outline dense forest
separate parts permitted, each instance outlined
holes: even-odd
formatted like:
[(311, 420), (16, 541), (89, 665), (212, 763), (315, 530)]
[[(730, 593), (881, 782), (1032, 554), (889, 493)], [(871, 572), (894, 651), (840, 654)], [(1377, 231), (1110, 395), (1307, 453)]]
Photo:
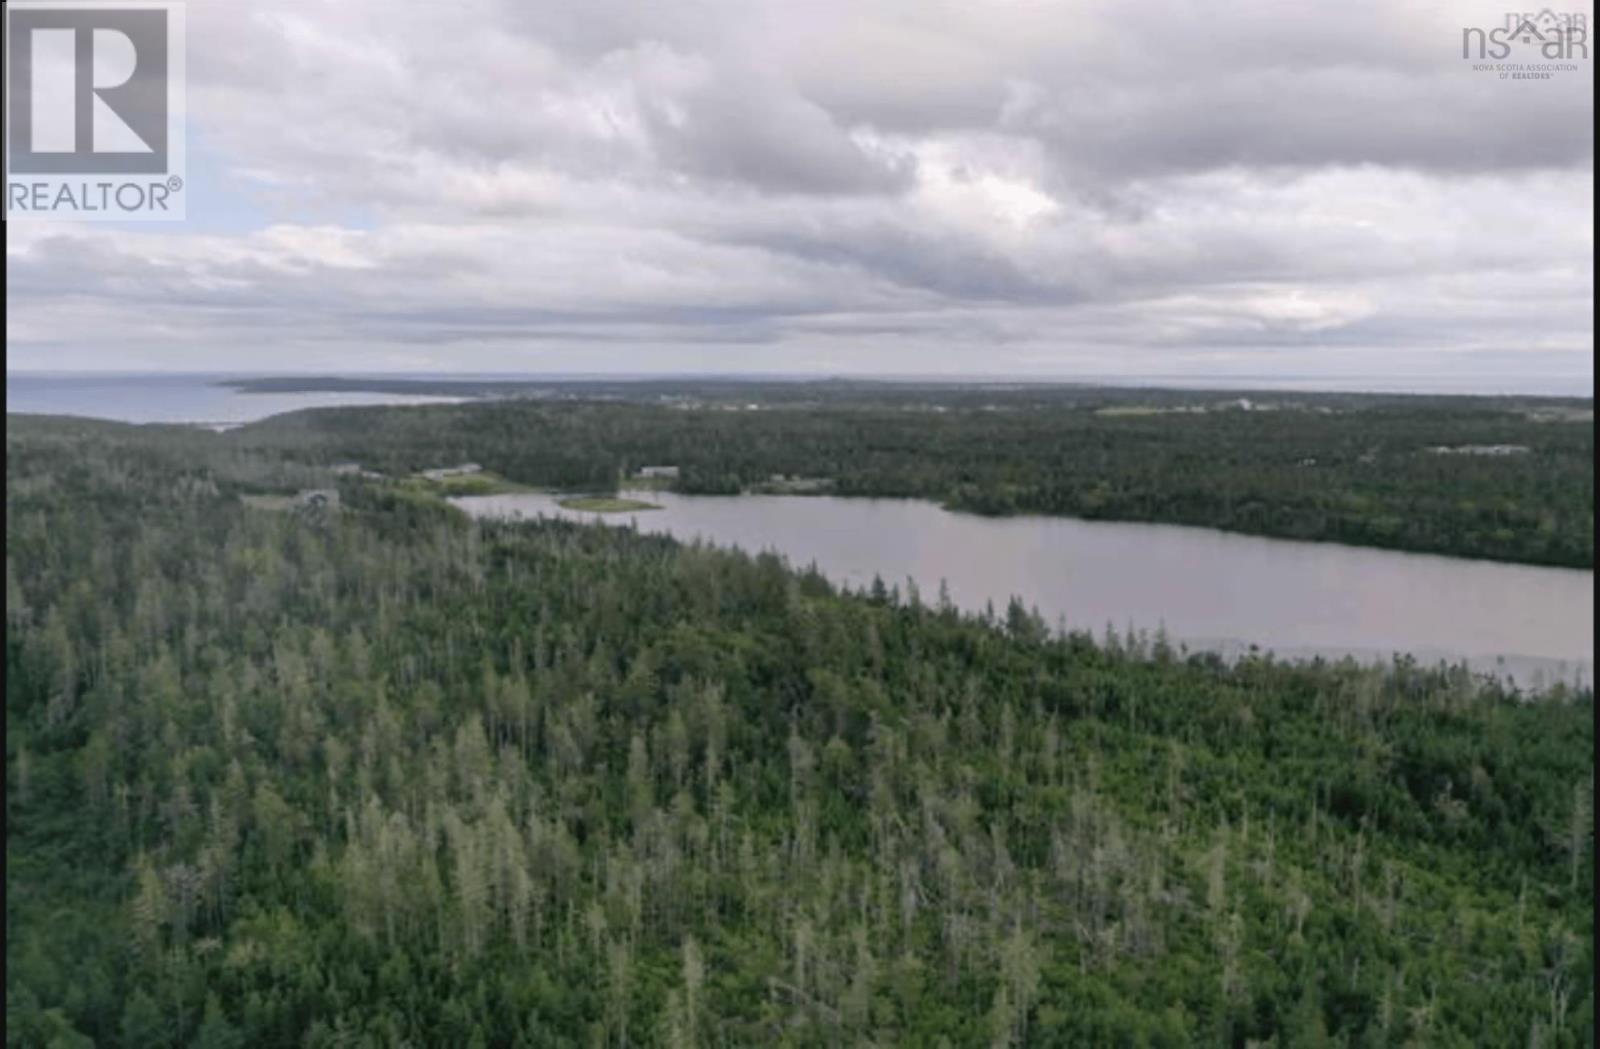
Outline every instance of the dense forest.
[[(1440, 545), (1549, 514), (1542, 551), (1578, 552), (1569, 516), (1592, 514), (1591, 484), (1571, 464), (1592, 430), (1463, 411), (1440, 421), (1379, 409), (1358, 426), (1339, 416), (1157, 417), (1194, 428), (1173, 439), (1145, 417), (895, 416), (878, 408), (852, 418), (592, 405), (507, 405), (317, 413), (232, 433), (7, 417), (7, 1045), (56, 1047), (905, 1045), (1582, 1046), (1593, 1045), (1593, 692), (1519, 695), (1459, 670), (1221, 660), (1172, 650), (1162, 637), (1057, 635), (1021, 606), (978, 619), (892, 586), (847, 593), (779, 561), (565, 522), (475, 524), (426, 494), (316, 467), (342, 454), (395, 470), (472, 456), (515, 478), (581, 484), (671, 456), (705, 487), (775, 471), (830, 472), (845, 490), (903, 489), (1073, 499), (1084, 447), (1113, 507), (1174, 507), (1214, 483), (1233, 503), (1305, 507), (1362, 493), (1385, 515), (1437, 499), (1481, 508), (1441, 515)], [(1525, 441), (1537, 450), (1509, 476), (1497, 462), (1414, 455), (1418, 443)], [(242, 494), (338, 483), (341, 508), (316, 514), (253, 508)], [(1305, 453), (1327, 458), (1329, 481), (1288, 485)], [(1357, 455), (1376, 445), (1385, 479), (1361, 483)], [(863, 450), (836, 454), (841, 426)], [(1182, 478), (1191, 455), (1213, 473)]]
[[(1593, 567), (1593, 401), (1339, 394), (1247, 394), (1034, 386), (972, 387), (860, 383), (572, 383), (555, 385), (344, 380), (358, 388), (502, 397), (457, 405), (312, 411), (281, 416), (228, 435), (240, 447), (277, 450), (315, 461), (354, 460), (399, 473), (470, 459), (522, 484), (609, 491), (644, 464), (680, 467), (679, 490), (694, 493), (732, 493), (768, 484), (775, 475), (809, 479), (804, 491), (934, 499), (952, 508), (987, 514), (1039, 513), (1210, 526), (1246, 533), (1575, 567)], [(312, 380), (257, 380), (246, 388), (296, 389)]]

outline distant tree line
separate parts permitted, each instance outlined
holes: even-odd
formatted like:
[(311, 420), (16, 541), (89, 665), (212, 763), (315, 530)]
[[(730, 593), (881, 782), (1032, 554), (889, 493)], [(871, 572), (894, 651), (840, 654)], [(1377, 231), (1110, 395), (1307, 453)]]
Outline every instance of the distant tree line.
[[(231, 444), (300, 454), (311, 462), (354, 457), (382, 469), (402, 472), (469, 459), (518, 482), (564, 488), (611, 490), (643, 465), (678, 465), (680, 491), (735, 494), (779, 475), (827, 479), (835, 494), (927, 498), (960, 510), (989, 514), (1037, 513), (1200, 525), (1247, 533), (1542, 564), (1593, 567), (1593, 419), (1574, 403), (1513, 400), (1293, 395), (1248, 410), (1218, 396), (1150, 391), (955, 391), (807, 386), (716, 389), (716, 397), (671, 389), (631, 400), (505, 400), (422, 407), (317, 410), (281, 416), (225, 436)], [(1526, 447), (1518, 454), (1440, 454), (1436, 448)], [(749, 400), (776, 391), (766, 408), (748, 409)]]

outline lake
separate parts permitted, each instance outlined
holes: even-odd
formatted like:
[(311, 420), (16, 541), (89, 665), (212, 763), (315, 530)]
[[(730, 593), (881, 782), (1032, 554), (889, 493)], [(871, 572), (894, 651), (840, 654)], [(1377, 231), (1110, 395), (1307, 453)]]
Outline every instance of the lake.
[(1589, 683), (1593, 664), (1593, 572), (1253, 537), (1193, 527), (1032, 516), (993, 518), (951, 512), (926, 501), (807, 496), (690, 496), (654, 491), (623, 494), (661, 505), (661, 510), (602, 516), (560, 508), (553, 495), (534, 493), (455, 498), (451, 502), (476, 517), (550, 517), (637, 525), (639, 530), (755, 551), (775, 550), (797, 566), (813, 564), (834, 582), (861, 589), (878, 576), (891, 585), (914, 581), (927, 602), (935, 601), (942, 580), (954, 604), (974, 612), (991, 602), (999, 613), (1014, 594), (1051, 622), (1100, 633), (1107, 624), (1153, 631), (1163, 624), (1174, 642), (1235, 656), (1253, 644), (1287, 658), (1351, 655), (1368, 662), (1408, 652), (1424, 662), (1461, 661), (1533, 688), (1559, 680)]
[[(1014, 594), (1053, 623), (1062, 618), (1071, 629), (1166, 629), (1174, 641), (1235, 655), (1254, 644), (1285, 657), (1354, 655), (1367, 661), (1406, 651), (1424, 661), (1459, 660), (1528, 685), (1593, 679), (1593, 572), (1516, 565), (1246, 536), (1181, 526), (1086, 521), (1051, 517), (989, 518), (953, 513), (923, 501), (799, 496), (688, 496), (648, 491), (637, 495), (664, 508), (606, 521), (757, 552), (772, 549), (799, 566), (812, 564), (837, 583), (861, 589), (878, 576), (891, 584), (914, 580), (929, 602), (944, 582), (954, 603), (970, 611), (1004, 607)], [(216, 384), (227, 375), (60, 375), (7, 373), (7, 411), (77, 415), (140, 423), (187, 423), (226, 427), (305, 407), (452, 402), (461, 398), (364, 392), (246, 393)], [(560, 508), (549, 494), (519, 494), (456, 499), (473, 515), (601, 519)]]
[(463, 400), (458, 397), (356, 392), (247, 393), (217, 384), (230, 376), (190, 374), (87, 375), (7, 374), (6, 381), (6, 412), (79, 416), (133, 423), (178, 423), (224, 427), (243, 424), (285, 412), (317, 407), (387, 404), (447, 403)]

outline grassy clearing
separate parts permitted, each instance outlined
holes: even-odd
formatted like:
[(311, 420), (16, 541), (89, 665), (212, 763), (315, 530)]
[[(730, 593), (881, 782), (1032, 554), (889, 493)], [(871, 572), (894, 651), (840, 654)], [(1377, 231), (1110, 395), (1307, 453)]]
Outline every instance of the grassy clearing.
[(284, 511), (290, 509), (294, 502), (294, 497), (289, 495), (271, 494), (244, 494), (239, 497), (245, 505), (258, 509), (276, 511)]
[(511, 481), (492, 472), (483, 471), (478, 473), (436, 479), (432, 479), (415, 476), (404, 479), (401, 484), (416, 490), (445, 497), (502, 494), (537, 491), (537, 488)]

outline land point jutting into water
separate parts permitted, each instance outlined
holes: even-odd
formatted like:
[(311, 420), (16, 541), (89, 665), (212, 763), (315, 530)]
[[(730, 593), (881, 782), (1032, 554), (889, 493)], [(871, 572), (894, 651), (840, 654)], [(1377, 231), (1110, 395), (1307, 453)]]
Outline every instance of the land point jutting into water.
[(660, 509), (659, 505), (639, 499), (615, 496), (580, 496), (563, 497), (556, 502), (563, 509), (590, 513), (611, 514)]
[[(751, 491), (918, 498), (985, 515), (1037, 514), (1198, 525), (1260, 535), (1581, 568), (1593, 568), (1593, 400), (1573, 398), (1411, 396), (1290, 392), (1130, 389), (1076, 385), (692, 380), (463, 383), (435, 380), (371, 380), (373, 389), (394, 395), (452, 392), (472, 402), (359, 412), (297, 413), (263, 421), (241, 440), (267, 445), (308, 441), (388, 473), (402, 475), (468, 461), (512, 482), (585, 494), (651, 486), (690, 494), (730, 494)], [(260, 388), (318, 390), (318, 379), (274, 380)], [(359, 380), (324, 380), (350, 393), (362, 390)], [(1517, 449), (1509, 454), (1473, 453), (1473, 449)]]

